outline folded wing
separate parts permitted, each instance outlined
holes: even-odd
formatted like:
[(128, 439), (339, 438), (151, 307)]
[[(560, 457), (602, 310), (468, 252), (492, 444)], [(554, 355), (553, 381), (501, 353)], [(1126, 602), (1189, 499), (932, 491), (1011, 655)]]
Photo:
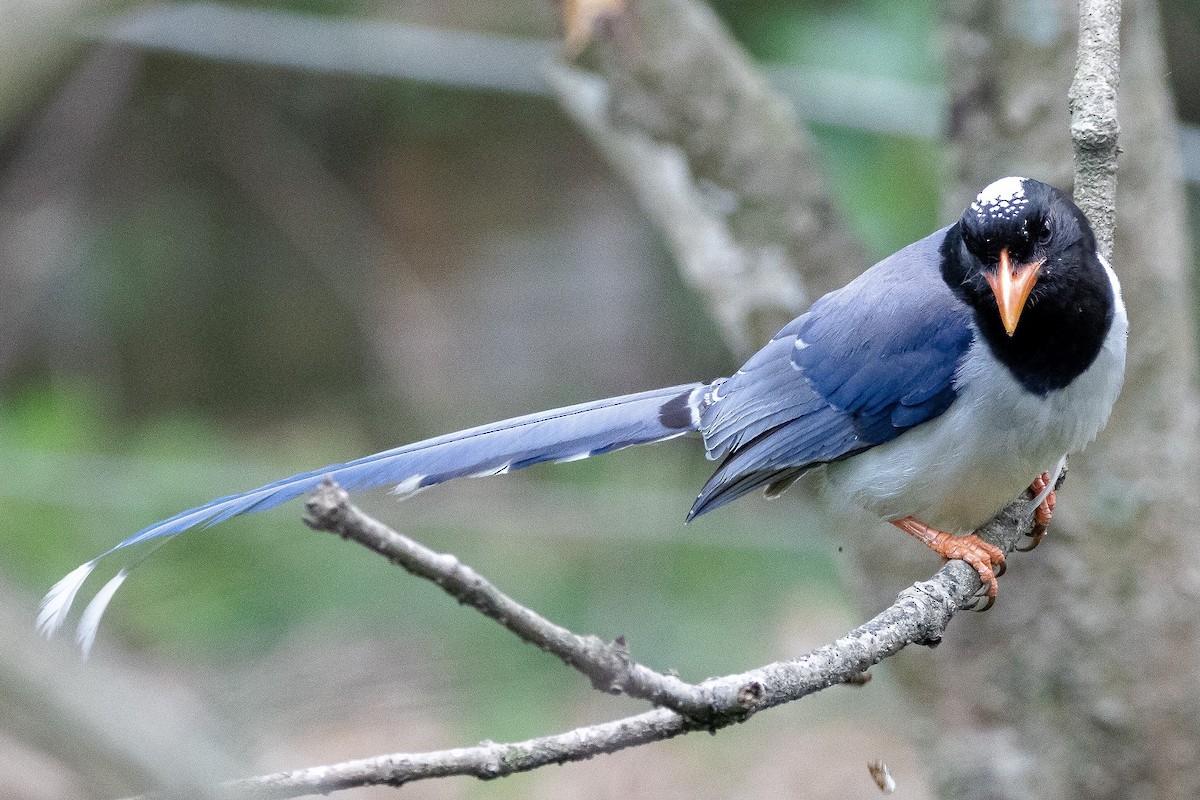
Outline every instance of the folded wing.
[(769, 494), (778, 493), (811, 467), (847, 457), (890, 440), (945, 411), (956, 397), (955, 373), (972, 340), (971, 311), (954, 295), (935, 272), (944, 229), (894, 254), (845, 287), (821, 298), (809, 311), (785, 327), (735, 375), (710, 389), (701, 408), (700, 428), (710, 459), (724, 459), (693, 505), (689, 520), (765, 485)]

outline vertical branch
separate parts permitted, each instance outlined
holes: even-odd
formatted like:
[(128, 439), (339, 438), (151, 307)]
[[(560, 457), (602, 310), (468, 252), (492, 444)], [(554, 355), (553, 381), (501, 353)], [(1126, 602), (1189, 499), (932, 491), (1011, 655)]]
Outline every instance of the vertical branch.
[(1119, 78), (1120, 33), (1120, 0), (1080, 0), (1079, 40), (1075, 74), (1069, 93), (1071, 113), (1071, 135), (1075, 150), (1076, 164), (1074, 193), (1076, 201), (1092, 223), (1100, 253), (1107, 259), (1111, 259), (1116, 218), (1115, 200), (1119, 126), (1117, 115), (1117, 90)]

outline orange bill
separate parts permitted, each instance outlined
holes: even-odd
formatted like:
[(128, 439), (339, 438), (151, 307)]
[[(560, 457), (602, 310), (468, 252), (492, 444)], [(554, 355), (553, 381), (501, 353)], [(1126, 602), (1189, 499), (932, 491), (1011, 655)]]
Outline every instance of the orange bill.
[(1019, 319), (1029, 295), (1035, 285), (1040, 267), (1044, 264), (1044, 259), (1024, 264), (1017, 264), (1014, 270), (1007, 248), (1002, 248), (996, 276), (985, 273), (985, 277), (994, 292), (1003, 326), (1010, 337), (1014, 335)]

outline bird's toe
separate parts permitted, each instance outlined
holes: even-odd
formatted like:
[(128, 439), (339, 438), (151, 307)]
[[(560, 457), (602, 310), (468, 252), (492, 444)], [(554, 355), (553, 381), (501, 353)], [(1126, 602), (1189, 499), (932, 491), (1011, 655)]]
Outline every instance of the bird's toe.
[(983, 540), (976, 534), (954, 536), (929, 526), (912, 517), (904, 517), (891, 523), (920, 540), (946, 560), (963, 560), (976, 571), (982, 585), (981, 590), (987, 599), (986, 605), (979, 610), (987, 610), (993, 605), (998, 592), (998, 576), (1004, 574), (1006, 562), (1004, 553), (999, 547)]

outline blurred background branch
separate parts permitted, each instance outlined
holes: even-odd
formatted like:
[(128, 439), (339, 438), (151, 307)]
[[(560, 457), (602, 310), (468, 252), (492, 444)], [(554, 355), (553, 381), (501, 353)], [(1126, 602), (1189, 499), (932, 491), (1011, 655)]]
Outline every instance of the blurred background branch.
[[(183, 3), (178, 5), (142, 7), (113, 17), (75, 22), (72, 33), (91, 41), (127, 44), (145, 50), (185, 54), (227, 62), (419, 81), (457, 88), (475, 88), (522, 94), (547, 95), (554, 91), (552, 79), (546, 75), (546, 61), (556, 61), (560, 46), (557, 40), (465, 31), (387, 21), (365, 21), (271, 9), (253, 9), (204, 3)], [(933, 138), (942, 137), (949, 114), (945, 89), (936, 83), (918, 83), (897, 77), (855, 73), (844, 69), (803, 65), (756, 64), (756, 68), (790, 104), (784, 115), (794, 114), (802, 120), (878, 132)], [(1200, 153), (1196, 152), (1200, 128), (1194, 122), (1177, 123), (1184, 146), (1184, 178), (1191, 183), (1200, 183)], [(1175, 33), (1182, 38), (1190, 35), (1190, 25)]]
[[(642, 206), (668, 240), (685, 279), (702, 295), (735, 352), (747, 357), (820, 294), (843, 283), (867, 265), (861, 249), (848, 232), (815, 161), (813, 139), (799, 127), (790, 104), (771, 87), (707, 6), (685, 0), (645, 0), (598, 24), (605, 45), (598, 49), (598, 71), (589, 72), (559, 64), (551, 69), (560, 102), (603, 151), (615, 171), (634, 187)], [(809, 297), (800, 283), (800, 264), (804, 268)]]

